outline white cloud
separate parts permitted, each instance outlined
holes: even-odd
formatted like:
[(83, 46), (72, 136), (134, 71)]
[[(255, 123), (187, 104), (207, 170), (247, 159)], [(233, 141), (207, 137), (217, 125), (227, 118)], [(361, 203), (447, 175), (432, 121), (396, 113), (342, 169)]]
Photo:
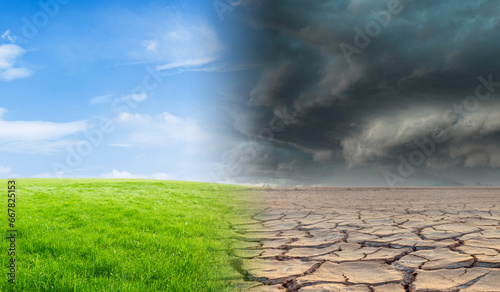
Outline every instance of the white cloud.
[(0, 107), (0, 151), (19, 152), (28, 152), (32, 153), (49, 152), (63, 149), (67, 146), (78, 142), (63, 139), (64, 137), (85, 131), (88, 127), (87, 122), (83, 121), (70, 122), (66, 123), (59, 123), (40, 121), (10, 121), (4, 120), (3, 116), (7, 111)]
[(177, 62), (168, 63), (163, 65), (156, 66), (155, 69), (159, 71), (164, 70), (172, 69), (182, 67), (192, 67), (201, 66), (209, 63), (215, 60), (214, 58), (205, 58), (203, 59), (188, 59), (180, 60)]
[(0, 165), (0, 175), (4, 174), (8, 174), (11, 173), (12, 169), (11, 171), (11, 168), (3, 166)]
[(132, 100), (137, 102), (141, 102), (147, 99), (148, 95), (143, 93), (141, 94), (133, 94), (127, 95), (122, 97), (122, 100)]
[(82, 121), (65, 123), (59, 123), (39, 121), (10, 121), (0, 120), (0, 141), (31, 141), (50, 140), (57, 139), (61, 137), (84, 131), (87, 127), (87, 123)]
[[(112, 94), (107, 94), (105, 95), (97, 96), (89, 100), (89, 105), (93, 105), (97, 104), (108, 103), (112, 102)], [(141, 102), (147, 99), (148, 95), (144, 93), (140, 93), (142, 94), (130, 94), (122, 96), (121, 99), (123, 101), (132, 100), (136, 102)]]
[(18, 175), (13, 174), (11, 168), (9, 167), (4, 166), (0, 165), (0, 178), (7, 178), (16, 176)]
[(16, 41), (16, 37), (11, 35), (11, 33), (10, 29), (8, 29), (2, 34), (1, 38), (4, 39), (6, 39), (12, 43)]
[(171, 175), (166, 173), (155, 173), (151, 175), (146, 175), (140, 174), (136, 175), (126, 171), (121, 171), (114, 169), (111, 172), (107, 173), (103, 173), (100, 178), (110, 178), (131, 179), (148, 179), (167, 180), (171, 180), (175, 177)]
[(89, 105), (101, 104), (102, 103), (107, 103), (111, 102), (111, 98), (109, 98), (113, 95), (109, 94), (107, 94), (105, 95), (97, 96), (93, 98), (89, 101)]
[(125, 112), (121, 112), (117, 119), (117, 124), (125, 125), (132, 131), (128, 138), (129, 142), (133, 144), (140, 144), (149, 146), (168, 145), (179, 142), (184, 143), (193, 143), (202, 141), (208, 138), (209, 135), (203, 131), (195, 120), (188, 117), (184, 118), (178, 117), (166, 112), (156, 117), (152, 117), (148, 115), (132, 114)]
[(85, 174), (84, 171), (88, 170), (86, 169), (80, 168), (72, 169), (72, 170), (69, 174), (63, 171), (53, 172), (46, 172), (34, 174), (35, 175), (26, 176), (26, 178), (88, 178), (97, 177), (95, 176), (90, 175), (90, 176)]
[(21, 57), (25, 52), (25, 50), (19, 46), (12, 44), (6, 44), (4, 45), (0, 45), (0, 79), (8, 81), (20, 78), (28, 77), (32, 75), (32, 71), (29, 69), (21, 67), (14, 67), (19, 57)]
[(114, 30), (118, 30), (127, 38), (119, 42), (115, 42), (111, 45), (116, 47), (116, 53), (126, 47), (127, 60), (121, 59), (119, 63), (127, 65), (134, 64), (150, 64), (158, 70), (180, 70), (185, 71), (198, 70), (206, 66), (215, 66), (225, 48), (216, 28), (204, 15), (190, 14), (188, 18), (180, 9), (170, 7), (163, 9), (158, 7), (153, 10), (143, 10), (140, 14), (129, 11), (122, 11), (110, 19), (109, 24)]
[(146, 48), (147, 51), (154, 51), (152, 52), (156, 51), (158, 44), (158, 40), (151, 40), (147, 41), (144, 41), (143, 43)]
[(50, 141), (45, 140), (33, 141), (9, 141), (5, 142), (0, 139), (0, 152), (9, 152), (22, 153), (39, 154), (37, 153), (50, 154), (55, 152), (64, 151), (68, 147), (76, 147), (81, 141), (77, 140), (65, 139), (58, 140)]
[(32, 71), (28, 69), (24, 68), (9, 68), (1, 73), (1, 76), (3, 80), (10, 81), (16, 79), (18, 79), (28, 77), (32, 75)]
[[(224, 48), (215, 30), (210, 24), (205, 21), (192, 17), (185, 19), (181, 15), (169, 12), (158, 17), (157, 21), (152, 21), (144, 25), (144, 31), (148, 31), (152, 38), (141, 41), (141, 47), (130, 53), (137, 59), (144, 62), (150, 62), (158, 64), (156, 70), (168, 70), (178, 68), (197, 68), (216, 61)], [(151, 20), (156, 19), (153, 15)]]
[(165, 173), (155, 173), (150, 176), (151, 179), (164, 180), (172, 180), (176, 178), (172, 175)]
[(127, 178), (125, 179), (139, 178), (139, 177), (128, 172), (124, 171), (119, 171), (115, 169), (114, 168), (111, 172), (102, 174), (101, 177), (104, 178)]

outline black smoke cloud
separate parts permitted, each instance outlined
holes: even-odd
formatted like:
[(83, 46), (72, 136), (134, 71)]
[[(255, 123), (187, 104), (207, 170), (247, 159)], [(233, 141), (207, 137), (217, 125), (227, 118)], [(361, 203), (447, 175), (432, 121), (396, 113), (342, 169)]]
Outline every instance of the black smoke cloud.
[[(315, 1), (283, 0), (279, 1), (244, 1), (244, 21), (254, 35), (250, 49), (254, 54), (256, 64), (261, 64), (249, 91), (243, 93), (233, 117), (236, 130), (260, 144), (255, 148), (255, 157), (245, 162), (243, 175), (250, 181), (293, 185), (388, 184), (395, 181), (399, 185), (421, 184), (436, 185), (485, 184), (491, 183), (483, 178), (500, 169), (500, 101), (496, 93), (500, 88), (500, 38), (500, 5), (495, 1), (455, 1), (366, 0), (350, 1), (319, 0)], [(283, 122), (280, 115), (284, 110), (291, 118)]]

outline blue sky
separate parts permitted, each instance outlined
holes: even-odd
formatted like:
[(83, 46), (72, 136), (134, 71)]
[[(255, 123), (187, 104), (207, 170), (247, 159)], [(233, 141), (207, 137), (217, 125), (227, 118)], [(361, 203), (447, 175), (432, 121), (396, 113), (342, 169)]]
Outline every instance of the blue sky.
[[(252, 69), (241, 50), (235, 50), (235, 44), (240, 39), (228, 21), (220, 19), (211, 1), (40, 1), (3, 1), (0, 5), (1, 29), (0, 59), (0, 177), (131, 177), (211, 181), (209, 171), (220, 164), (220, 153), (236, 142), (227, 127), (226, 102), (225, 93), (238, 78)], [(105, 121), (112, 130), (100, 127)]]
[[(186, 1), (122, 1), (21, 0), (0, 2), (0, 177), (100, 177), (169, 179), (276, 185), (390, 185), (497, 185), (500, 171), (500, 124), (497, 117), (500, 62), (496, 56), (500, 44), (495, 37), (500, 23), (498, 8), (492, 1), (443, 1), (431, 2), (400, 1), (401, 6), (377, 32), (365, 33), (371, 36), (369, 44), (358, 48), (361, 28), (366, 29), (387, 15), (387, 1), (352, 0), (348, 1), (250, 1), (240, 0)], [(425, 144), (436, 132), (449, 133), (448, 140)], [(414, 164), (409, 172), (402, 171), (410, 162)], [(346, 56), (346, 46), (353, 50)], [(468, 111), (456, 111), (464, 106)]]

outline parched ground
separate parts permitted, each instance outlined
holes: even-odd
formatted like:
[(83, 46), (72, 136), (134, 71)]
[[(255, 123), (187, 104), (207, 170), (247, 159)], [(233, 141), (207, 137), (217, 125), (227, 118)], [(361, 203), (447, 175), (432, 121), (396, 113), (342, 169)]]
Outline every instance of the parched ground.
[(262, 207), (258, 212), (234, 225), (239, 234), (232, 244), (233, 253), (241, 258), (236, 267), (248, 282), (243, 291), (412, 291), (500, 291), (500, 188), (272, 188), (255, 195)]

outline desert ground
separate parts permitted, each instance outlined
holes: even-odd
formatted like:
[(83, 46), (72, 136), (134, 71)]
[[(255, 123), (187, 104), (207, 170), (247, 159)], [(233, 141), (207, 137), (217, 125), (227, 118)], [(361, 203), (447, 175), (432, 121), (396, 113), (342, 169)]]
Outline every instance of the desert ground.
[(392, 291), (500, 291), (500, 188), (269, 188), (254, 195), (261, 208), (232, 226), (239, 234), (232, 244), (233, 253), (239, 257), (238, 269), (247, 282), (241, 291)]

